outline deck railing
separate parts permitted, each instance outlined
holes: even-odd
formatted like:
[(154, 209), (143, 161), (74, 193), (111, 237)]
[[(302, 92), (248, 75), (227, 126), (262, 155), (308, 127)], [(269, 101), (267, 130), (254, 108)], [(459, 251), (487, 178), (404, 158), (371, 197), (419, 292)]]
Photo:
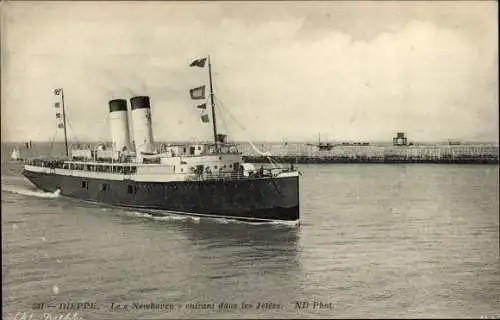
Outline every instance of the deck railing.
[[(24, 164), (46, 169), (52, 174), (57, 169), (67, 170), (69, 172), (84, 172), (86, 176), (91, 176), (98, 177), (103, 174), (118, 174), (123, 175), (129, 178), (141, 176), (147, 176), (151, 174), (156, 175), (161, 175), (161, 172), (155, 173), (144, 172), (144, 173), (137, 172), (136, 167), (129, 164), (124, 164), (120, 167), (116, 166), (101, 166), (95, 163), (90, 163), (85, 165), (72, 163), (71, 165), (64, 160), (50, 160), (34, 159), (36, 160), (26, 161)], [(292, 172), (297, 172), (293, 167), (274, 167), (272, 168), (263, 168), (252, 171), (226, 172), (206, 173), (207, 172), (199, 173), (192, 172), (180, 173), (175, 173), (172, 171), (163, 173), (169, 175), (174, 174), (178, 176), (183, 176), (186, 181), (196, 181), (221, 180), (225, 181), (247, 179), (260, 179), (274, 177), (281, 173)], [(170, 168), (170, 165), (162, 165)]]
[(186, 180), (193, 181), (199, 181), (218, 180), (226, 181), (246, 179), (258, 179), (274, 177), (281, 173), (288, 172), (296, 172), (296, 170), (292, 168), (268, 168), (261, 171), (257, 170), (254, 172), (249, 172), (245, 174), (241, 172), (209, 174), (210, 173), (194, 174), (186, 174)]

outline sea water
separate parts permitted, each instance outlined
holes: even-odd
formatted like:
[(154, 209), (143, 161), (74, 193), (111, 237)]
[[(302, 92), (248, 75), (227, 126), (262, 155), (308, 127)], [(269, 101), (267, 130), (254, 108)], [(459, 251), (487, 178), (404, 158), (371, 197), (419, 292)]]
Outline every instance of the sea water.
[(174, 216), (159, 218), (143, 212), (89, 204), (38, 190), (20, 175), (21, 164), (3, 162), (2, 167), (2, 264), (3, 319), (30, 319), (55, 319), (63, 316), (74, 319), (259, 318), (316, 318), (415, 317), (498, 318), (500, 314), (499, 209), (498, 165), (357, 164), (300, 165), (301, 225), (251, 224), (221, 219), (190, 218)]

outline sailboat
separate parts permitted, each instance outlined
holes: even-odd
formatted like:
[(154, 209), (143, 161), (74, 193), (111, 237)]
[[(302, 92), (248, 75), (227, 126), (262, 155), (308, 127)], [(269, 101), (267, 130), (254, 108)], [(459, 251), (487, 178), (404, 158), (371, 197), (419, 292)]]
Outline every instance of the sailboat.
[(11, 155), (11, 160), (17, 161), (21, 161), (22, 160), (20, 154), (19, 149), (16, 147), (15, 147), (12, 152)]
[[(149, 96), (130, 97), (130, 120), (128, 113), (128, 101), (124, 99), (109, 100), (109, 125), (113, 146), (107, 149), (101, 144), (96, 147), (69, 149), (66, 132), (66, 118), (63, 88), (54, 89), (54, 94), (61, 99), (54, 105), (57, 109), (58, 128), (64, 129), (66, 157), (62, 159), (46, 158), (27, 161), (22, 174), (40, 189), (50, 192), (59, 191), (61, 195), (93, 202), (144, 210), (155, 215), (175, 214), (202, 217), (234, 219), (252, 222), (283, 221), (299, 221), (299, 172), (293, 168), (276, 167), (255, 169), (251, 163), (244, 163), (242, 153), (238, 151), (236, 144), (227, 143), (227, 135), (218, 133), (217, 127), (210, 56), (193, 61), (189, 66), (205, 69), (208, 65), (209, 95), (205, 96), (205, 86), (199, 86), (189, 90), (190, 99), (198, 101), (197, 109), (201, 111), (201, 125), (212, 123), (213, 143), (195, 143), (173, 144), (162, 147), (160, 151), (155, 148), (154, 143)], [(132, 122), (134, 146), (131, 144), (128, 121)], [(212, 115), (206, 112), (208, 105)]]
[(321, 142), (320, 132), (318, 135), (318, 143), (316, 144), (307, 143), (307, 145), (314, 146), (315, 146), (321, 151), (328, 151), (332, 149), (332, 148), (336, 146), (328, 142), (327, 143)]

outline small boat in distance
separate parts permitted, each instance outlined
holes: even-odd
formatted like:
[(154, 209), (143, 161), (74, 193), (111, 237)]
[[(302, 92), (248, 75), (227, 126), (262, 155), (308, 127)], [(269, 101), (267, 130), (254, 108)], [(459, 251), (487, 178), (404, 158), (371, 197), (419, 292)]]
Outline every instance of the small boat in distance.
[(329, 151), (335, 147), (336, 146), (329, 142), (326, 143), (322, 142), (321, 141), (320, 132), (318, 135), (318, 143), (316, 144), (307, 143), (307, 145), (311, 146), (315, 146), (317, 147), (319, 151)]
[(11, 155), (11, 160), (18, 161), (22, 161), (22, 159), (20, 155), (19, 148), (17, 147), (15, 147), (12, 152)]
[[(53, 192), (59, 190), (60, 195), (92, 202), (144, 210), (154, 215), (174, 214), (218, 218), (226, 218), (254, 222), (280, 221), (299, 222), (299, 172), (292, 167), (279, 166), (268, 156), (273, 167), (256, 169), (251, 163), (244, 163), (242, 153), (238, 151), (236, 144), (228, 143), (226, 135), (217, 132), (214, 94), (212, 88), (212, 78), (210, 56), (192, 61), (190, 67), (204, 68), (208, 64), (209, 94), (206, 99), (204, 85), (189, 90), (191, 100), (196, 100), (202, 125), (213, 122), (213, 143), (184, 143), (167, 145), (157, 150), (154, 143), (149, 96), (136, 96), (130, 98), (131, 111), (129, 116), (127, 99), (114, 99), (109, 101), (109, 126), (113, 145), (98, 144), (94, 147), (80, 147), (69, 151), (66, 130), (66, 117), (64, 103), (64, 93), (62, 87), (53, 91), (60, 101), (55, 103), (56, 117), (60, 122), (57, 127), (64, 130), (66, 158), (48, 158), (25, 161), (23, 175), (36, 186), (44, 191)], [(132, 140), (129, 134), (129, 121), (132, 122)]]

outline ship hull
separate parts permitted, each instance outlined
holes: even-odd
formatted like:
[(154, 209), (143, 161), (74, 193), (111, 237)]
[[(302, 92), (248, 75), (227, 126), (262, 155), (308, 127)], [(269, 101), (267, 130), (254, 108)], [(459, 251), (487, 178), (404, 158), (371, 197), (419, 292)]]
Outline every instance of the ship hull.
[(299, 177), (291, 177), (230, 180), (166, 182), (139, 182), (131, 180), (110, 180), (53, 174), (24, 170), (23, 174), (29, 181), (42, 190), (49, 192), (60, 190), (61, 195), (82, 200), (123, 207), (142, 209), (151, 209), (158, 213), (163, 211), (189, 215), (228, 218), (249, 221), (267, 221), (271, 220), (294, 221), (299, 220)]

